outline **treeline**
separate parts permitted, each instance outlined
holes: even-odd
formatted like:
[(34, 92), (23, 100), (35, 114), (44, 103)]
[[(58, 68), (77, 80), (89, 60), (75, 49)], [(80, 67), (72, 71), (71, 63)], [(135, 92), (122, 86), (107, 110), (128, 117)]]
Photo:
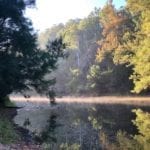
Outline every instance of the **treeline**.
[(126, 6), (119, 9), (117, 9), (113, 6), (112, 1), (108, 1), (105, 6), (101, 9), (96, 9), (92, 12), (91, 12), (87, 18), (81, 19), (70, 20), (64, 25), (62, 24), (56, 25), (49, 29), (39, 35), (39, 42), (41, 47), (45, 47), (46, 43), (53, 40), (57, 37), (62, 36), (67, 46), (66, 52), (68, 53), (68, 57), (65, 59), (60, 59), (58, 64), (59, 66), (57, 71), (52, 75), (56, 77), (56, 83), (55, 87), (57, 92), (62, 95), (83, 94), (92, 94), (96, 95), (113, 94), (144, 93), (148, 93), (150, 85), (150, 41), (150, 0), (127, 0)]

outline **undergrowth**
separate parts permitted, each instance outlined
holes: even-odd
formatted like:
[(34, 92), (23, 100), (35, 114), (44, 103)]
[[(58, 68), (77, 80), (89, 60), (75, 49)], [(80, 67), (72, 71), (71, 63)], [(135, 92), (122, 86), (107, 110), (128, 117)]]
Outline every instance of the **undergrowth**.
[(19, 136), (16, 132), (14, 128), (12, 123), (7, 119), (1, 119), (0, 117), (0, 143), (5, 144), (15, 143), (19, 138)]

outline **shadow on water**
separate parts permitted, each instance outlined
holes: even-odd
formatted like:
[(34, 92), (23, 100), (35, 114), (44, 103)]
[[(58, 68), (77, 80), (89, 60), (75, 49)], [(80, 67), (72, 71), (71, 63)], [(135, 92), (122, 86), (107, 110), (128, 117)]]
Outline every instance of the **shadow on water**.
[[(22, 122), (21, 119), (28, 117), (32, 125), (28, 128), (32, 131), (37, 130), (41, 137), (41, 142), (45, 142), (50, 145), (54, 149), (58, 149), (61, 145), (66, 143), (70, 145), (75, 144), (80, 145), (80, 149), (87, 150), (100, 149), (99, 135), (101, 130), (106, 131), (111, 138), (115, 136), (118, 130), (126, 131), (129, 134), (136, 134), (137, 130), (132, 123), (136, 116), (131, 110), (140, 108), (144, 111), (150, 112), (150, 106), (145, 106), (121, 104), (94, 104), (70, 103), (72, 104), (66, 103), (60, 103), (53, 107), (49, 107), (29, 110), (22, 110), (18, 112), (18, 115), (15, 120), (18, 124)], [(49, 143), (53, 143), (53, 147), (51, 144)]]

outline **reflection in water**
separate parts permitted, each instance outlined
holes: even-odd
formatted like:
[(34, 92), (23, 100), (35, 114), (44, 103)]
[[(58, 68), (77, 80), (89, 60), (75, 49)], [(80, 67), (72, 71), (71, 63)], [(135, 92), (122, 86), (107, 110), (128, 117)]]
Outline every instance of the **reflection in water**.
[[(54, 107), (46, 106), (48, 107), (40, 107), (32, 109), (27, 110), (25, 109), (21, 109), (15, 119), (15, 122), (23, 126), (23, 121), (24, 123), (25, 118), (29, 118), (30, 122), (30, 126), (28, 128), (39, 135), (43, 130), (45, 134), (44, 136), (48, 138), (48, 134), (53, 140), (52, 133), (57, 140), (57, 142), (54, 140), (57, 143), (53, 143), (53, 149), (58, 149), (63, 146), (75, 146), (79, 147), (80, 144), (80, 149), (86, 150), (101, 149), (99, 137), (99, 132), (103, 131), (112, 139), (114, 138), (118, 130), (123, 130), (130, 134), (134, 134), (137, 132), (136, 128), (132, 124), (131, 120), (135, 119), (135, 114), (131, 112), (132, 109), (139, 108), (146, 111), (150, 111), (150, 107), (140, 106), (125, 105), (113, 104), (78, 104), (76, 103), (68, 104), (62, 103), (64, 104), (59, 104)], [(52, 114), (57, 114), (58, 116), (52, 117)], [(52, 140), (47, 140), (43, 140), (48, 143)], [(48, 128), (45, 130), (46, 126)], [(52, 130), (53, 127), (53, 132)]]
[(132, 112), (136, 114), (136, 119), (132, 121), (138, 130), (138, 131), (139, 132), (134, 135), (129, 135), (127, 132), (119, 130), (116, 134), (116, 136), (114, 139), (110, 139), (106, 132), (101, 131), (100, 134), (100, 142), (102, 146), (102, 149), (107, 150), (149, 150), (150, 148), (150, 113), (143, 111), (140, 109), (136, 109)]

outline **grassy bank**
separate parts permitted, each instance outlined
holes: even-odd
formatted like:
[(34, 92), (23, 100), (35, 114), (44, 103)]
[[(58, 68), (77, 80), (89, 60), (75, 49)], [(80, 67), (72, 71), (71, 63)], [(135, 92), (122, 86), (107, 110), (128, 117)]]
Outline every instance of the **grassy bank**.
[(12, 122), (5, 118), (0, 118), (0, 143), (5, 144), (10, 144), (15, 142), (19, 139), (19, 135), (17, 134), (15, 130)]

